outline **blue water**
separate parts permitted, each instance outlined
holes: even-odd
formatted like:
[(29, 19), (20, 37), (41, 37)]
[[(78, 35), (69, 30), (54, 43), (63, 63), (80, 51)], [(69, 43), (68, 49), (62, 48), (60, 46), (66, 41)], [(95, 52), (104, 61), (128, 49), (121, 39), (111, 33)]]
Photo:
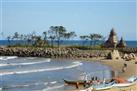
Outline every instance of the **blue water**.
[[(65, 41), (61, 41), (60, 44), (63, 45), (90, 45), (90, 41), (86, 41), (76, 40), (63, 40)], [(20, 44), (27, 44), (28, 42), (27, 41), (19, 40), (14, 40), (10, 41), (10, 42), (9, 44), (8, 40), (0, 40), (0, 45), (7, 45), (11, 44), (9, 45)], [(127, 45), (127, 47), (129, 47), (132, 48), (130, 47), (136, 48), (137, 46), (137, 41), (125, 41)], [(97, 44), (101, 44), (103, 42), (100, 41), (98, 42), (97, 43)], [(54, 40), (53, 44), (57, 44), (56, 40), (55, 42)], [(33, 43), (35, 42), (31, 42), (29, 43)], [(51, 45), (50, 41), (49, 42)]]
[(8, 57), (10, 56), (6, 57), (0, 56), (0, 86), (2, 89), (2, 91), (62, 91), (74, 88), (76, 87), (72, 87), (66, 86), (64, 84), (63, 79), (74, 80), (83, 80), (84, 74), (86, 73), (90, 76), (87, 78), (91, 79), (91, 77), (96, 76), (103, 80), (103, 78), (111, 78), (111, 75), (110, 68), (97, 62), (84, 62), (71, 60), (61, 59), (63, 60), (41, 58), (33, 57)]

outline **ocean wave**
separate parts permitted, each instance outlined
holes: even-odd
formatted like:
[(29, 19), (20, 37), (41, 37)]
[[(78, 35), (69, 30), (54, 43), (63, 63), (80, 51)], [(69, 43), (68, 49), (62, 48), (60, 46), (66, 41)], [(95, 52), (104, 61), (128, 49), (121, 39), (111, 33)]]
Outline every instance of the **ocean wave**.
[(4, 62), (4, 64), (0, 64), (0, 66), (13, 66), (24, 65), (28, 65), (37, 64), (41, 63), (50, 62), (50, 59), (45, 60), (47, 61), (43, 61), (33, 62), (21, 63), (9, 63), (5, 64)]
[(0, 60), (6, 60), (18, 58), (17, 56), (0, 56)]
[(82, 63), (80, 62), (73, 62), (73, 64), (68, 66), (52, 67), (54, 68), (39, 69), (30, 70), (22, 71), (18, 71), (12, 72), (14, 71), (10, 72), (2, 72), (0, 75), (6, 75), (19, 74), (31, 73), (38, 72), (51, 71), (57, 70), (66, 69), (72, 68), (82, 65)]
[(64, 87), (64, 85), (59, 85), (57, 86), (47, 87), (47, 88), (40, 90), (36, 90), (39, 91), (53, 91), (54, 89), (58, 89)]
[(20, 88), (33, 86), (37, 86), (44, 85), (45, 86), (54, 85), (58, 82), (57, 81), (53, 81), (51, 82), (37, 82), (26, 84), (15, 85), (3, 86), (2, 89), (16, 88)]
[(26, 58), (32, 60), (38, 58), (36, 57), (28, 57)]
[(50, 82), (50, 84), (56, 84), (57, 82), (58, 81), (54, 81)]

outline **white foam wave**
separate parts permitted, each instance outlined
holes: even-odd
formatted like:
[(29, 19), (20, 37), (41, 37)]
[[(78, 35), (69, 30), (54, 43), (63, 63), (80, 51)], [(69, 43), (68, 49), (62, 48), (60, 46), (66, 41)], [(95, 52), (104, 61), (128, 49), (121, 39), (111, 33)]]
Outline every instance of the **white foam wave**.
[(37, 64), (41, 63), (50, 62), (50, 59), (45, 60), (47, 61), (43, 61), (33, 62), (21, 63), (10, 63), (4, 64), (0, 64), (0, 66), (13, 66), (24, 65), (28, 65)]
[[(40, 85), (45, 85), (46, 86), (50, 85), (50, 84), (56, 84), (57, 83), (57, 81), (52, 81), (52, 82), (36, 82), (36, 83), (29, 83), (29, 84), (20, 84), (20, 85), (9, 85), (9, 86), (6, 86), (2, 88), (22, 88), (22, 87), (30, 87), (30, 86), (40, 86)], [(56, 83), (55, 82), (56, 82)]]
[(41, 90), (37, 90), (40, 91), (54, 91), (54, 89), (56, 89), (64, 87), (64, 85), (59, 85), (59, 86), (47, 87), (48, 88)]
[(54, 81), (50, 82), (50, 84), (56, 84), (57, 82), (58, 81)]
[(0, 56), (0, 60), (6, 60), (18, 58), (17, 56)]
[(36, 57), (28, 57), (26, 58), (32, 60), (38, 58)]
[(73, 68), (79, 66), (83, 64), (79, 62), (73, 62), (73, 65), (67, 66), (63, 66), (50, 68), (42, 69), (36, 69), (32, 70), (20, 71), (12, 72), (14, 71), (8, 72), (2, 72), (0, 75), (8, 75), (15, 74), (19, 74), (32, 73), (37, 72), (50, 71), (58, 70), (65, 69)]

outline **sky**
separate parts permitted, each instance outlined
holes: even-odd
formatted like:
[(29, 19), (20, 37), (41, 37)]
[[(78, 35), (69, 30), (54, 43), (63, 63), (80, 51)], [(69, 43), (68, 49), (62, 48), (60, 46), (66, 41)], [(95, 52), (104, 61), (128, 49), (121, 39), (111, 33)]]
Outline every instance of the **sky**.
[[(48, 31), (50, 26), (63, 26), (69, 31), (75, 31), (77, 35), (78, 36), (83, 35), (87, 35), (91, 33), (96, 33), (101, 34), (106, 37), (108, 37), (109, 33), (112, 28), (114, 28), (117, 34), (119, 40), (122, 36), (125, 40), (137, 40), (137, 22), (136, 24), (137, 18), (136, 19), (137, 14), (136, 9), (137, 1), (135, 0), (1, 0), (0, 5), (0, 30), (1, 36), (0, 34), (1, 39), (2, 39), (9, 35), (13, 35), (15, 31), (24, 34), (28, 34), (33, 32), (34, 31), (38, 34), (42, 34), (43, 31)], [(74, 39), (79, 39), (78, 37)], [(3, 32), (3, 37), (2, 35)]]

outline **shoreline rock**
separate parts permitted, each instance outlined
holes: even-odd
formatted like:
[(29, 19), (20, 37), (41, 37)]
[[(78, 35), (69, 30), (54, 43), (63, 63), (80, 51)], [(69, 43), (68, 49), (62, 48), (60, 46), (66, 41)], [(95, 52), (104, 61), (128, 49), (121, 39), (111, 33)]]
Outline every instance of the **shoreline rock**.
[[(88, 50), (82, 50), (75, 48), (47, 48), (31, 47), (0, 47), (0, 56), (12, 56), (27, 57), (38, 57), (53, 58), (73, 58), (71, 59), (76, 58), (76, 59), (79, 58), (87, 58), (102, 57), (107, 57), (108, 53), (112, 50), (94, 50), (96, 51)], [(125, 50), (123, 49), (119, 51), (122, 51), (120, 52), (121, 56), (123, 53), (121, 53), (126, 51), (129, 50), (129, 51), (133, 50), (134, 50), (136, 54), (137, 52), (137, 48), (133, 49), (133, 47), (131, 50), (129, 49), (125, 49)], [(132, 52), (128, 52), (130, 53)], [(133, 51), (132, 53), (134, 53)]]

